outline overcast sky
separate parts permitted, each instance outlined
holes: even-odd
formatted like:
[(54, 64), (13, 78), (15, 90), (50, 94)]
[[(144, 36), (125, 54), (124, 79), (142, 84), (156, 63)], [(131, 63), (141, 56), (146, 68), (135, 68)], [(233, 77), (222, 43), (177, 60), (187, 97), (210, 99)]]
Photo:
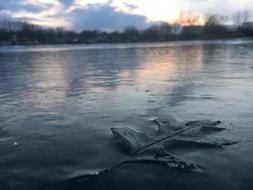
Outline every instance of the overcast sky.
[(130, 25), (142, 28), (146, 27), (151, 21), (160, 21), (173, 22), (177, 19), (181, 11), (191, 12), (195, 14), (204, 15), (208, 13), (218, 13), (230, 16), (233, 12), (245, 10), (249, 10), (253, 13), (253, 0), (0, 0), (0, 18), (11, 18), (29, 22), (35, 24), (46, 26), (54, 27), (58, 26), (76, 30), (89, 29), (102, 29), (111, 30), (120, 29), (126, 26)]

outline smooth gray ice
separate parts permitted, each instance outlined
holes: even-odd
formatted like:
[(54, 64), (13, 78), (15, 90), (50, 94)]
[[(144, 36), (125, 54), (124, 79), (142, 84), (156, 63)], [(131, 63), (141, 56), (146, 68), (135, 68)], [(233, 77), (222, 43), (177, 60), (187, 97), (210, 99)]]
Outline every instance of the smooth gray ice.
[[(229, 129), (210, 134), (212, 139), (228, 139), (242, 141), (240, 143), (220, 149), (193, 148), (189, 145), (183, 146), (177, 141), (165, 144), (173, 154), (204, 167), (206, 172), (214, 182), (225, 184), (229, 188), (239, 189), (245, 184), (250, 184), (253, 173), (253, 142), (253, 69), (253, 41), (234, 41), (198, 42), (188, 42), (153, 44), (138, 44), (62, 46), (0, 47), (0, 185), (1, 189), (21, 187), (25, 189), (36, 186), (40, 181), (44, 182), (71, 178), (97, 172), (114, 164), (121, 160), (130, 159), (132, 155), (127, 155), (118, 145), (111, 133), (111, 128), (129, 128), (146, 134), (165, 133), (156, 129), (157, 124), (153, 122), (157, 116), (165, 113), (173, 116), (179, 121), (188, 121), (201, 120), (220, 121)], [(167, 170), (152, 165), (139, 167), (130, 165), (125, 168), (133, 178), (143, 176), (143, 180), (151, 187), (153, 183), (161, 184), (166, 183)], [(185, 144), (190, 143), (181, 137)], [(177, 144), (176, 148), (170, 144)]]

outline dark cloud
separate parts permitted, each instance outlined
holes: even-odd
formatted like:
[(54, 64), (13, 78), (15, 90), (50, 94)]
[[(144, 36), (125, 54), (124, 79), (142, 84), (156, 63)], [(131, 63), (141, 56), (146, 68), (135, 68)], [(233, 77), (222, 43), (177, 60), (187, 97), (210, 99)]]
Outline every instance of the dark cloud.
[(21, 11), (24, 10), (30, 12), (37, 12), (43, 10), (43, 7), (40, 5), (24, 3), (23, 1), (9, 0), (7, 1), (0, 1), (0, 11), (3, 10), (7, 10), (11, 12)]
[(92, 29), (118, 30), (123, 28), (126, 26), (134, 26), (140, 28), (145, 28), (147, 25), (147, 18), (143, 16), (137, 15), (128, 14), (123, 12), (117, 11), (116, 8), (111, 6), (112, 5), (104, 4), (99, 4), (95, 5), (90, 5), (85, 9), (78, 9), (73, 12), (71, 16), (72, 18), (73, 23), (73, 27), (75, 30)]
[[(163, 6), (171, 5), (172, 12), (174, 12), (171, 17), (175, 17), (182, 10), (199, 13), (206, 15), (207, 13), (214, 14), (218, 13), (230, 16), (235, 12), (245, 10), (253, 10), (252, 0), (242, 0), (238, 1), (230, 0), (224, 0), (226, 6), (221, 6), (220, 0), (161, 0), (145, 2), (142, 0), (131, 1), (123, 0), (112, 0), (94, 1), (90, 0), (79, 3), (75, 0), (63, 0), (39, 1), (17, 0), (0, 0), (0, 20), (7, 18), (18, 19), (37, 24), (48, 26), (64, 26), (68, 29), (71, 24), (75, 30), (95, 29), (118, 30), (130, 25), (139, 28), (144, 28), (150, 24), (147, 20), (162, 21), (170, 19), (174, 20), (175, 18), (170, 18), (170, 7), (163, 9)], [(160, 15), (168, 15), (168, 19)], [(144, 15), (136, 15), (137, 12)], [(163, 12), (159, 15), (158, 10)], [(141, 12), (137, 10), (142, 7)], [(102, 2), (96, 5), (95, 2)], [(123, 9), (125, 11), (120, 11), (119, 9)], [(156, 19), (155, 12), (158, 15)], [(148, 6), (144, 6), (146, 2)]]
[[(53, 19), (57, 20), (57, 18), (64, 18), (71, 22), (72, 26), (72, 29), (80, 31), (86, 29), (94, 29), (115, 30), (119, 30), (127, 26), (134, 26), (139, 28), (143, 28), (147, 27), (147, 18), (144, 16), (127, 13), (118, 10), (112, 6), (110, 0), (106, 3), (102, 4), (91, 4), (85, 7), (81, 7), (77, 8), (70, 13), (65, 12), (63, 11), (54, 15), (47, 16), (47, 18)], [(25, 1), (10, 0), (3, 2), (0, 0), (0, 17), (4, 18), (8, 18), (12, 17), (12, 14), (20, 11), (24, 11), (28, 13), (32, 13), (36, 14), (49, 8), (51, 8), (46, 5), (25, 3)], [(36, 23), (39, 18), (35, 17), (34, 18), (29, 15), (26, 18), (26, 14), (22, 15), (24, 16), (17, 18), (29, 22)], [(75, 0), (59, 0), (64, 6), (66, 10), (74, 4)], [(130, 8), (128, 9), (133, 9), (137, 7), (136, 6), (129, 4), (124, 5)], [(42, 20), (46, 18), (40, 18)]]

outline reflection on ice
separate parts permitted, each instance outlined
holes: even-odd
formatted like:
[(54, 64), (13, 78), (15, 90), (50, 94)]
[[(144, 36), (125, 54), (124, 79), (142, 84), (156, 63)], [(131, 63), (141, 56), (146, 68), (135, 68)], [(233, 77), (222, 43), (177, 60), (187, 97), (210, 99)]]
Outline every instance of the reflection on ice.
[[(205, 119), (227, 121), (231, 123), (231, 129), (235, 130), (237, 135), (252, 138), (253, 106), (252, 102), (253, 90), (252, 53), (253, 47), (252, 42), (186, 42), (162, 44), (131, 44), (79, 46), (46, 46), (0, 49), (0, 139), (8, 139), (0, 142), (1, 161), (1, 172), (4, 179), (15, 176), (21, 177), (37, 177), (41, 179), (69, 176), (77, 171), (97, 171), (120, 160), (126, 156), (118, 151), (111, 140), (110, 128), (130, 128), (148, 133), (153, 133), (154, 129), (150, 118), (157, 116), (159, 112), (171, 114), (176, 117), (181, 117), (187, 120)], [(199, 151), (190, 153), (185, 150), (179, 152), (187, 159), (200, 162), (209, 169), (213, 176), (217, 175), (215, 168), (223, 167), (227, 177), (229, 172), (234, 167), (235, 173), (245, 172), (245, 166), (253, 165), (249, 156), (253, 151), (250, 145), (241, 145), (245, 148), (236, 150), (231, 147), (223, 153), (215, 154), (214, 158), (207, 157), (212, 153)], [(15, 141), (21, 143), (15, 150), (12, 145)], [(225, 159), (230, 161), (223, 165)], [(237, 155), (244, 153), (243, 158)], [(225, 137), (227, 133), (219, 133)]]

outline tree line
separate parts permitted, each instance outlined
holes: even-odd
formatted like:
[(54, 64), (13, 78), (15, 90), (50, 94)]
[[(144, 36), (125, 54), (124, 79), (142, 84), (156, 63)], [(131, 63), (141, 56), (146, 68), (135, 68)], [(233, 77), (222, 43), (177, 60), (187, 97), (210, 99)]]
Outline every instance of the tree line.
[(145, 29), (140, 30), (132, 26), (127, 26), (121, 31), (108, 32), (99, 30), (86, 30), (79, 32), (65, 30), (62, 28), (51, 29), (53, 28), (43, 28), (43, 27), (23, 22), (17, 22), (6, 20), (0, 22), (0, 44), (4, 45), (17, 44), (72, 44), (95, 43), (121, 43), (144, 42), (160, 42), (182, 40), (197, 40), (220, 39), (243, 37), (253, 37), (253, 22), (249, 22), (249, 12), (245, 11), (243, 12), (239, 12), (233, 15), (234, 24), (227, 24), (228, 20), (227, 17), (220, 15), (208, 15), (204, 24), (200, 25), (195, 23), (198, 18), (194, 17), (181, 18), (181, 20), (173, 24), (163, 23), (156, 23)]

